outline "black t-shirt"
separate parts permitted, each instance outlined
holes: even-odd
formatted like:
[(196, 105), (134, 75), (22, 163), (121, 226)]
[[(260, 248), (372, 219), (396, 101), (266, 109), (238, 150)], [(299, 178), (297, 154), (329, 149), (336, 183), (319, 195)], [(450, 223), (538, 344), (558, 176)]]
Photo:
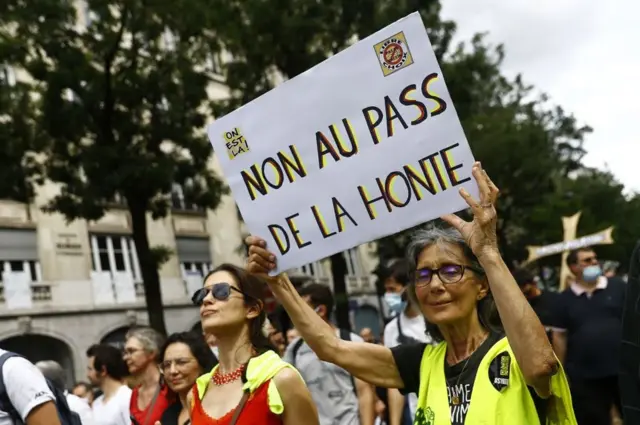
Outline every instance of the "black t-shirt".
[(187, 425), (190, 423), (190, 420), (185, 421), (183, 424), (178, 424), (179, 415), (182, 409), (182, 404), (178, 401), (169, 406), (163, 413), (161, 420), (161, 425)]
[[(444, 369), (451, 416), (451, 425), (463, 425), (469, 408), (474, 383), (479, 365), (484, 357), (494, 344), (500, 340), (504, 335), (497, 333), (491, 333), (469, 358), (454, 365), (448, 365), (445, 359)], [(420, 379), (420, 365), (426, 344), (422, 343), (399, 345), (391, 349), (397, 367), (405, 387), (399, 391), (404, 394), (413, 393), (419, 393)], [(534, 390), (530, 389), (539, 415), (543, 424), (545, 405), (543, 400), (538, 397)], [(492, 364), (487, 379), (491, 379), (494, 368)]]
[(618, 278), (609, 278), (605, 288), (596, 288), (589, 296), (586, 292), (578, 295), (572, 288), (568, 288), (559, 295), (554, 314), (552, 327), (567, 331), (567, 338), (566, 369), (570, 379), (598, 379), (617, 375), (619, 367), (620, 344), (622, 333), (622, 318), (626, 287), (625, 282)]
[(557, 293), (547, 291), (543, 291), (540, 295), (528, 300), (532, 308), (545, 328), (548, 336), (551, 336), (551, 328), (554, 322), (553, 315), (557, 309), (556, 304), (558, 301), (559, 294)]

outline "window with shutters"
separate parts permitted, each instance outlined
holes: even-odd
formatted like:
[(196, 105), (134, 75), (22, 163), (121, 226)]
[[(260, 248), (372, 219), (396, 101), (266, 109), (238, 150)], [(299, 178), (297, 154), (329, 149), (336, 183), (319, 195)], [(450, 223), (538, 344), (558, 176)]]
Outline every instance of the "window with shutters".
[(33, 282), (37, 282), (42, 281), (42, 272), (38, 256), (37, 235), (35, 230), (15, 229), (0, 229), (0, 282), (2, 279), (2, 273), (9, 272), (27, 272)]
[(193, 262), (188, 261), (186, 262), (180, 262), (181, 273), (183, 277), (189, 274), (197, 274), (203, 277), (212, 270), (212, 263), (210, 262), (193, 261)]
[(185, 277), (190, 274), (198, 274), (202, 276), (206, 275), (212, 268), (212, 258), (210, 248), (210, 240), (206, 238), (177, 237), (176, 240), (176, 249), (181, 269), (182, 276)]
[(99, 272), (125, 272), (130, 273), (135, 281), (141, 280), (141, 274), (135, 245), (131, 236), (101, 235), (91, 235), (91, 249), (93, 270)]

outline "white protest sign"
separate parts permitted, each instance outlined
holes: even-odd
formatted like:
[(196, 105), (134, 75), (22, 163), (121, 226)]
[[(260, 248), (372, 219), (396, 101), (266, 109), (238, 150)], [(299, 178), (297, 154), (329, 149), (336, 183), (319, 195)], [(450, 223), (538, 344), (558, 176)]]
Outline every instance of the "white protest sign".
[(265, 239), (269, 248), (277, 256), (278, 272), (294, 268), (468, 207), (457, 191), (462, 187), (477, 196), (477, 187), (470, 174), (474, 159), (454, 108), (420, 16), (414, 13), (370, 36), (210, 125), (208, 134), (249, 231)]

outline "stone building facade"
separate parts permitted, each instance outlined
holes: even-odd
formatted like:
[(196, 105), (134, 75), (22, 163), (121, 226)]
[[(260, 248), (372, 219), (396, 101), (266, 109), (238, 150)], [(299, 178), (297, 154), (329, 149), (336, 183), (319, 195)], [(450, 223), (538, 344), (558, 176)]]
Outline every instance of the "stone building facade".
[[(67, 224), (62, 215), (42, 213), (41, 208), (59, 189), (49, 182), (39, 188), (34, 204), (28, 205), (11, 201), (0, 201), (0, 266), (2, 270), (0, 293), (0, 347), (22, 353), (33, 361), (53, 359), (64, 365), (70, 382), (84, 378), (86, 365), (85, 351), (91, 344), (101, 341), (119, 341), (130, 326), (147, 323), (143, 287), (127, 209), (116, 204), (99, 222), (78, 220)], [(165, 246), (175, 253), (160, 269), (161, 285), (167, 327), (169, 332), (191, 329), (199, 323), (198, 311), (190, 302), (192, 287), (208, 269), (224, 262), (243, 264), (242, 240), (246, 233), (235, 204), (230, 197), (225, 197), (219, 208), (214, 211), (196, 210), (185, 204), (180, 188), (176, 186), (172, 195), (172, 213), (165, 218), (155, 221), (148, 217), (148, 231), (151, 246)], [(376, 265), (372, 255), (373, 243), (344, 252), (349, 272), (347, 279), (354, 325), (357, 329), (368, 326), (380, 331), (379, 300), (376, 296), (371, 272)], [(319, 261), (300, 268), (296, 273), (307, 275), (322, 283), (332, 284), (329, 264), (325, 261)], [(211, 166), (220, 170), (214, 158)]]
[[(77, 220), (68, 224), (60, 214), (44, 214), (40, 208), (60, 190), (56, 185), (49, 182), (39, 187), (34, 202), (29, 205), (0, 199), (0, 347), (21, 353), (33, 361), (52, 359), (62, 364), (67, 371), (69, 384), (86, 376), (85, 350), (92, 344), (100, 341), (119, 342), (129, 327), (147, 323), (140, 269), (133, 241), (130, 219), (126, 208), (116, 199), (107, 214), (97, 222)], [(198, 310), (190, 302), (190, 295), (199, 278), (209, 269), (225, 262), (244, 264), (242, 245), (245, 230), (233, 199), (227, 196), (215, 211), (198, 210), (186, 203), (181, 188), (176, 185), (171, 195), (172, 211), (166, 218), (154, 221), (149, 215), (147, 222), (150, 245), (168, 247), (174, 254), (160, 269), (160, 275), (165, 317), (168, 333), (190, 329), (199, 324)], [(366, 326), (381, 332), (381, 306), (371, 273), (377, 265), (373, 256), (374, 244), (366, 244), (344, 253), (348, 268), (347, 283), (353, 322), (356, 330)], [(297, 272), (321, 282), (333, 285), (328, 261), (318, 261), (300, 268)], [(228, 90), (222, 83), (212, 83), (207, 91), (212, 100), (227, 97)], [(25, 78), (19, 70), (4, 66), (0, 70), (9, 82)], [(91, 24), (83, 1), (78, 1), (78, 26)], [(221, 169), (214, 156), (210, 165), (221, 175)]]

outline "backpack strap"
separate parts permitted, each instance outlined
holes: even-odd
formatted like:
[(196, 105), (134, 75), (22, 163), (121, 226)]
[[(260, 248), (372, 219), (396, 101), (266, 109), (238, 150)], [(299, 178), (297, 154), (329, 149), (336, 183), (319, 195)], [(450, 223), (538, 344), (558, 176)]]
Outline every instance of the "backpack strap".
[(11, 352), (6, 352), (0, 356), (0, 409), (9, 414), (15, 425), (23, 424), (22, 419), (11, 402), (8, 395), (4, 379), (3, 369), (4, 365), (8, 359), (16, 357), (23, 357), (18, 354)]
[[(295, 343), (292, 349), (292, 361), (291, 365), (295, 367), (295, 360), (298, 352), (304, 342), (303, 338), (299, 338)], [(341, 339), (347, 341), (351, 341), (351, 331), (343, 329), (339, 329), (339, 334)], [(357, 397), (357, 391), (353, 375), (350, 375), (351, 380), (354, 393), (355, 393)]]
[(301, 347), (304, 342), (304, 340), (300, 337), (295, 343), (292, 349), (292, 360), (291, 364), (295, 367), (296, 359), (297, 354)]
[(401, 314), (399, 314), (396, 316), (397, 320), (397, 325), (398, 335), (399, 335), (398, 339), (400, 342), (403, 338), (404, 340), (404, 335), (402, 331), (401, 318)]
[(408, 338), (403, 332), (402, 328), (401, 319), (402, 313), (401, 313), (396, 316), (398, 335), (398, 343), (401, 344), (406, 344), (410, 342), (412, 342), (413, 338)]
[[(343, 329), (339, 329), (340, 338), (343, 340), (347, 341), (351, 341), (351, 333), (349, 330)], [(350, 374), (350, 377), (354, 393), (357, 398), (357, 390), (355, 382), (353, 375)]]

